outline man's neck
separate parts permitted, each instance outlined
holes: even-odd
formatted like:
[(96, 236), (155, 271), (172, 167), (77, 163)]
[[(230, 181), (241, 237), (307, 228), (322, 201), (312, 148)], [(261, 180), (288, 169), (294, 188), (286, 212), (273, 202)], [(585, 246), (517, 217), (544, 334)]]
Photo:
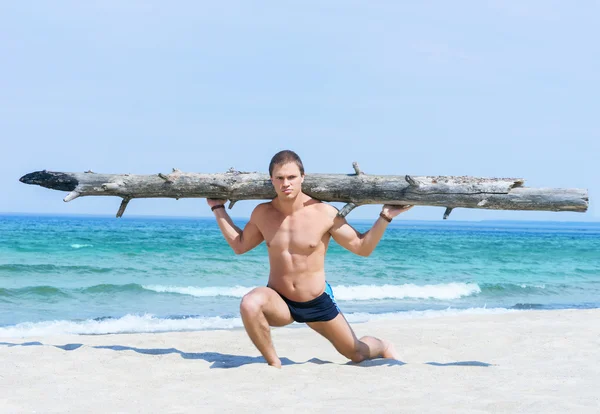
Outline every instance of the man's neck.
[(279, 211), (285, 215), (290, 215), (299, 210), (303, 208), (306, 200), (306, 196), (304, 193), (300, 192), (296, 198), (291, 200), (283, 199), (278, 197), (276, 200), (275, 206)]

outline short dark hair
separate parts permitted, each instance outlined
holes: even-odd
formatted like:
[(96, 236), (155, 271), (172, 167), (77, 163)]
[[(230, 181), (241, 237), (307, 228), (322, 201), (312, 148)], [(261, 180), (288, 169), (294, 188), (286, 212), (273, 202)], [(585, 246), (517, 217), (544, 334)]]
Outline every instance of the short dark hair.
[(294, 151), (288, 150), (283, 150), (274, 155), (271, 160), (269, 166), (269, 175), (272, 177), (274, 167), (277, 165), (289, 163), (293, 162), (297, 165), (300, 171), (301, 175), (304, 175), (304, 169), (303, 164), (300, 158)]

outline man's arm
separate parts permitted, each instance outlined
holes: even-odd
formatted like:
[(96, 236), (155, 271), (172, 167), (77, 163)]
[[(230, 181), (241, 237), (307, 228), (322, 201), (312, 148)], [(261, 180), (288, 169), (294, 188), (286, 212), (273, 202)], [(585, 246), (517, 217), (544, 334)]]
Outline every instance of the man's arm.
[[(225, 208), (217, 208), (213, 210), (217, 220), (219, 227), (227, 242), (236, 254), (242, 254), (258, 246), (264, 239), (262, 234), (255, 223), (257, 219), (258, 211), (261, 207), (259, 204), (254, 210), (251, 216), (250, 220), (242, 230), (233, 223)], [(226, 200), (214, 200), (210, 199), (206, 202), (212, 207), (225, 204)]]
[[(364, 233), (360, 233), (347, 223), (346, 219), (336, 215), (333, 225), (329, 232), (337, 243), (348, 250), (360, 256), (368, 256), (372, 253), (382, 237), (389, 222), (380, 216), (374, 224), (371, 229)], [(409, 210), (413, 206), (399, 206), (383, 205), (382, 214), (390, 220), (405, 211)]]

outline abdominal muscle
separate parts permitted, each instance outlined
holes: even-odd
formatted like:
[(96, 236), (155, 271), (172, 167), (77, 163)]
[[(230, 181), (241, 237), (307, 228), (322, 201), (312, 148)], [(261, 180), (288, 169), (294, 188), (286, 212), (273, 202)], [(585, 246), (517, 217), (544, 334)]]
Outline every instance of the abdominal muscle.
[(325, 286), (324, 257), (325, 252), (316, 251), (309, 255), (285, 253), (280, 252), (276, 255), (269, 251), (270, 266), (271, 268), (269, 278), (268, 286), (292, 301), (303, 302), (309, 301), (319, 296), (323, 293)]

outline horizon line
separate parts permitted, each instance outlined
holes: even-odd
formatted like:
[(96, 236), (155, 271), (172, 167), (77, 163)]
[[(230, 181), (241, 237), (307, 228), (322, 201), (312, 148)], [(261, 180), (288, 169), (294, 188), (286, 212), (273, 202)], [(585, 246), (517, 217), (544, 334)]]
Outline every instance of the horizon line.
[[(529, 222), (546, 223), (577, 223), (586, 224), (595, 223), (600, 224), (600, 220), (577, 221), (569, 220), (535, 220), (529, 219), (525, 220), (521, 219), (493, 219), (471, 220), (416, 219), (406, 218), (395, 223), (404, 222), (421, 222), (436, 223), (440, 222), (455, 223), (481, 223), (486, 222), (525, 223)], [(78, 213), (51, 213), (29, 212), (0, 212), (0, 216), (33, 216), (80, 217), (113, 218), (117, 219), (114, 214)], [(204, 219), (215, 218), (211, 215), (203, 216), (167, 215), (137, 214), (130, 214), (122, 218), (149, 218), (172, 219)], [(373, 221), (377, 218), (350, 218), (347, 220), (356, 221)], [(229, 216), (235, 219), (249, 219), (249, 217), (239, 216)]]

